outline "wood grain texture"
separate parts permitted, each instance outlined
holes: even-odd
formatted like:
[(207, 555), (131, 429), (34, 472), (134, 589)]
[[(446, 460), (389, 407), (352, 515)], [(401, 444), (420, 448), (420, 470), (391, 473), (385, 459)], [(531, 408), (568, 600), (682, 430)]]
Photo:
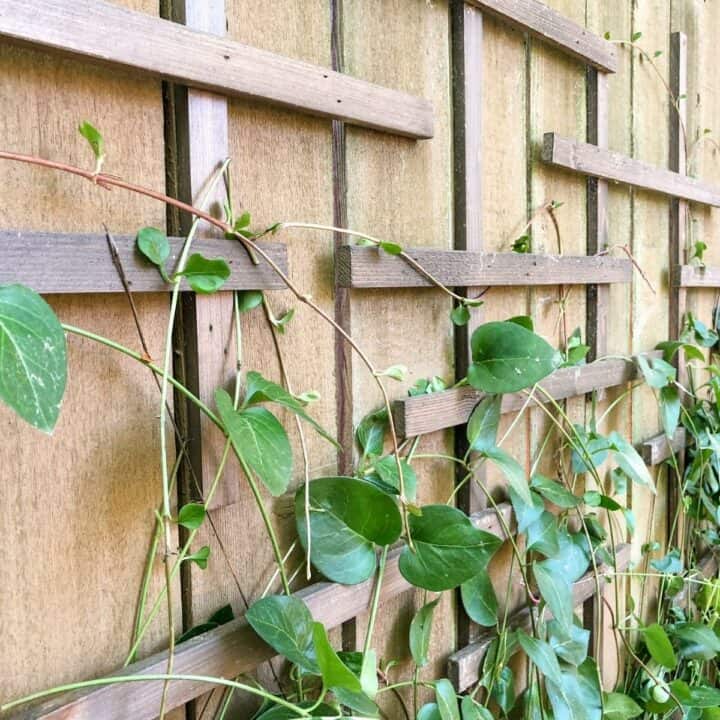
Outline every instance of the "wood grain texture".
[[(128, 650), (137, 598), (161, 492), (158, 426), (159, 392), (148, 369), (90, 341), (68, 337), (68, 384), (58, 424), (52, 437), (39, 435), (4, 406), (0, 407), (2, 499), (0, 531), (13, 552), (5, 559), (0, 586), (0, 620), (4, 649), (0, 661), (0, 697), (3, 701), (82, 677), (97, 676), (120, 665)], [(91, 162), (87, 143), (76, 131), (79, 120), (88, 119), (101, 128), (108, 141), (107, 171), (161, 189), (164, 183), (163, 116), (160, 84), (153, 79), (143, 80), (2, 42), (0, 49), (0, 100), (4, 109), (0, 123), (0, 143), (4, 148), (47, 156), (84, 166)], [(42, 232), (97, 233), (103, 221), (118, 235), (135, 233), (143, 224), (164, 228), (164, 208), (153, 200), (102, 190), (76, 178), (49, 174), (39, 169), (3, 163), (0, 193), (0, 227)], [(110, 296), (71, 295), (47, 297), (61, 321), (88, 329), (135, 349), (141, 346), (126, 297), (119, 294)], [(135, 298), (139, 319), (152, 356), (161, 358), (167, 317), (168, 295), (148, 293)], [(164, 616), (151, 627), (141, 650), (144, 655), (165, 646), (168, 627)], [(153, 567), (152, 596), (163, 586), (161, 561)], [(132, 0), (135, 9), (155, 13), (155, 0)], [(142, 126), (142, 151), (138, 153), (138, 130)]]
[[(89, 720), (100, 716), (105, 720), (150, 720), (156, 716), (162, 690), (162, 682), (101, 686), (59, 696), (7, 715), (8, 720)], [(259, 664), (274, 657), (274, 651), (257, 636), (244, 619), (240, 618), (179, 645), (175, 655), (175, 673), (230, 678), (253, 671)], [(327, 629), (335, 628), (370, 608), (376, 579), (372, 578), (363, 583), (351, 586), (325, 582), (316, 583), (294, 594), (303, 600), (316, 621), (323, 623)], [(389, 600), (412, 588), (400, 574), (398, 562), (402, 550), (398, 548), (389, 553), (380, 596), (381, 607), (387, 608)], [(174, 708), (207, 692), (209, 685), (199, 682), (174, 682), (170, 687), (168, 706)], [(116, 674), (137, 675), (165, 672), (167, 653), (162, 652), (120, 670)], [(501, 538), (506, 538), (495, 510), (486, 510), (470, 517), (474, 526)], [(512, 525), (512, 508), (507, 502), (497, 506), (505, 523)]]
[[(85, 233), (61, 233), (3, 230), (0, 234), (0, 283), (22, 283), (41, 293), (49, 294), (86, 293), (120, 293), (124, 292), (117, 268), (113, 264), (105, 235)], [(245, 249), (238, 243), (215, 239), (197, 238), (191, 249), (208, 257), (223, 257), (231, 268), (231, 275), (224, 286), (223, 290), (268, 289), (280, 289), (285, 286), (269, 265), (261, 259), (259, 265), (254, 265)], [(128, 283), (133, 293), (168, 292), (170, 287), (162, 279), (158, 271), (136, 249), (134, 236), (113, 236)], [(283, 244), (267, 244), (264, 248), (277, 263), (287, 270), (287, 252)], [(184, 239), (170, 237), (171, 252), (166, 266), (171, 269), (178, 258)], [(182, 288), (191, 290), (183, 279)]]
[(682, 428), (678, 428), (672, 438), (668, 439), (664, 433), (655, 436), (641, 443), (638, 449), (646, 465), (651, 467), (659, 464), (670, 457), (671, 453), (680, 453), (685, 449), (686, 443), (686, 431)]
[(671, 283), (674, 288), (708, 288), (715, 289), (720, 288), (720, 266), (676, 265), (670, 269)]
[[(396, 400), (393, 407), (394, 416), (400, 433), (407, 437), (424, 434), (466, 423), (476, 404), (484, 397), (484, 393), (467, 386), (436, 393)], [(601, 359), (587, 365), (560, 369), (539, 384), (547, 393), (557, 400), (579, 396), (595, 390), (619, 386), (640, 378), (641, 374), (634, 362), (620, 359)], [(503, 395), (502, 413), (517, 411), (527, 403), (527, 396), (524, 392)], [(532, 402), (542, 403), (547, 401), (540, 391), (536, 389)], [(659, 357), (659, 353), (650, 353), (650, 355)]]
[[(481, 638), (450, 656), (448, 663), (447, 676), (453, 684), (457, 692), (462, 692), (478, 682), (483, 659), (491, 643), (497, 636), (495, 632), (490, 632)], [(577, 606), (588, 600), (596, 591), (595, 575), (591, 570), (573, 584), (573, 600)], [(531, 626), (530, 611), (526, 608), (514, 614), (508, 621), (509, 629), (522, 629), (528, 631)], [(617, 568), (621, 571), (627, 567), (630, 561), (630, 547), (627, 543), (617, 547)], [(604, 586), (607, 581), (603, 574), (611, 575), (613, 571), (610, 567), (603, 565), (598, 568), (600, 584)], [(545, 618), (551, 618), (552, 614), (546, 609)]]
[(536, 0), (468, 0), (468, 3), (496, 16), (512, 26), (535, 37), (588, 64), (607, 72), (614, 72), (617, 68), (617, 52), (614, 46), (609, 42), (591, 32), (581, 25), (545, 4)]
[(620, 153), (609, 151), (590, 144), (577, 142), (553, 133), (546, 133), (543, 148), (543, 161), (552, 165), (583, 174), (625, 184), (645, 190), (656, 192), (669, 196), (716, 207), (720, 206), (720, 189), (703, 182), (657, 166), (628, 157)]
[(433, 115), (430, 103), (418, 97), (388, 89), (311, 64), (190, 29), (100, 0), (80, 0), (71, 4), (61, 0), (37, 0), (31, 4), (20, 0), (4, 0), (0, 10), (0, 37), (147, 73), (190, 86), (232, 96), (263, 100), (299, 111), (415, 138), (428, 138), (433, 136)]
[[(431, 250), (407, 249), (407, 254), (444, 285), (467, 287), (502, 287), (539, 285), (576, 284), (629, 283), (632, 279), (632, 266), (630, 260), (603, 256), (579, 256), (542, 254), (488, 253), (458, 250)], [(339, 286), (357, 288), (434, 287), (433, 283), (401, 257), (390, 255), (378, 248), (345, 245), (336, 254), (336, 278)]]

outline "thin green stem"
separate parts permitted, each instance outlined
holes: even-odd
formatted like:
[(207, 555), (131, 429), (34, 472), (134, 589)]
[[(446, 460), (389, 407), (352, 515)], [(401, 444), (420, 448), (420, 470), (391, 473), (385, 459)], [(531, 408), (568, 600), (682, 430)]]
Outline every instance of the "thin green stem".
[(364, 657), (370, 648), (378, 611), (381, 591), (389, 548), (388, 546), (384, 546), (380, 556), (379, 566), (375, 585), (373, 595), (370, 615), (366, 632), (363, 650)]

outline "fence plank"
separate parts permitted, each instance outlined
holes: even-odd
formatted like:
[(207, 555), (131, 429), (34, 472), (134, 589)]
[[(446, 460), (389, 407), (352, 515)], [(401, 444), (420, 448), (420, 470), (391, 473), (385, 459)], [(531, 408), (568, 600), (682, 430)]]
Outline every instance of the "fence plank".
[[(156, 717), (162, 691), (162, 682), (150, 682), (100, 686), (62, 695), (8, 715), (8, 720), (89, 720), (101, 717), (105, 720), (124, 720), (130, 716), (135, 720), (149, 720)], [(201, 674), (206, 676), (232, 678), (248, 672), (274, 656), (274, 651), (260, 639), (242, 618), (183, 643), (176, 648), (174, 667), (175, 674)], [(303, 599), (315, 620), (324, 624), (328, 629), (336, 627), (370, 608), (376, 578), (372, 578), (361, 584), (349, 586), (325, 582), (317, 583), (299, 591), (296, 596)], [(399, 571), (398, 561), (401, 551), (400, 547), (389, 553), (379, 601), (384, 603), (411, 588)], [(168, 708), (177, 707), (205, 693), (209, 688), (206, 683), (174, 682), (169, 689)], [(135, 676), (144, 674), (165, 673), (168, 654), (162, 652), (118, 671), (115, 675)], [(505, 539), (502, 525), (493, 509), (472, 515), (473, 526)], [(507, 502), (498, 506), (505, 522), (512, 528), (512, 508)]]
[[(448, 676), (457, 691), (461, 692), (478, 682), (483, 659), (490, 645), (496, 636), (496, 632), (491, 632), (450, 656), (448, 663)], [(594, 572), (589, 571), (573, 585), (573, 599), (576, 607), (589, 599), (596, 591)], [(530, 626), (530, 611), (526, 607), (509, 618), (509, 629), (523, 629), (527, 630)], [(619, 570), (623, 570), (628, 566), (630, 559), (630, 545), (624, 544), (617, 547), (617, 564)], [(597, 568), (600, 574), (607, 572), (612, 569), (604, 565)], [(604, 578), (600, 577), (601, 586), (605, 584)], [(547, 610), (546, 617), (551, 617), (551, 613)]]
[[(436, 393), (406, 398), (394, 402), (393, 410), (398, 432), (407, 437), (425, 434), (465, 423), (476, 405), (484, 397), (483, 393), (467, 386)], [(595, 390), (618, 386), (636, 379), (641, 376), (634, 361), (619, 359), (601, 359), (583, 366), (559, 369), (540, 384), (554, 399), (558, 400), (585, 394)], [(520, 410), (528, 399), (524, 392), (503, 395), (502, 413)], [(534, 402), (546, 402), (541, 392), (535, 391)], [(649, 353), (648, 356), (659, 357), (660, 353)]]
[[(439, 281), (448, 286), (499, 286), (503, 287), (537, 285), (628, 283), (632, 280), (632, 265), (628, 259), (603, 256), (564, 256), (544, 254), (487, 253), (459, 250), (430, 250), (412, 249), (405, 252)], [(433, 283), (404, 259), (384, 252), (378, 248), (346, 245), (338, 249), (336, 257), (336, 277), (338, 286), (356, 288), (433, 287)]]
[(638, 449), (646, 465), (651, 467), (659, 464), (670, 457), (671, 453), (671, 448), (673, 453), (679, 453), (685, 448), (686, 442), (686, 431), (682, 428), (678, 428), (670, 442), (664, 433), (657, 435), (642, 443)]
[(709, 266), (677, 265), (671, 268), (671, 283), (674, 288), (720, 288), (720, 266)]
[(570, 55), (606, 72), (615, 72), (617, 68), (616, 48), (609, 42), (589, 31), (538, 0), (466, 0), (468, 4), (475, 6), (500, 18), (509, 24), (560, 49)]
[[(0, 231), (0, 283), (23, 283), (39, 293), (123, 293), (123, 287), (109, 252), (106, 237), (98, 234), (33, 232), (14, 230)], [(199, 237), (193, 244), (193, 251), (208, 256), (225, 258), (231, 269), (230, 277), (224, 286), (224, 290), (267, 289), (282, 289), (284, 285), (268, 264), (261, 260), (259, 265), (255, 266), (240, 243)], [(156, 269), (136, 251), (134, 236), (113, 236), (125, 274), (133, 293), (168, 291), (168, 287)], [(263, 247), (283, 268), (287, 269), (287, 251), (283, 244), (268, 244)], [(171, 253), (166, 267), (172, 268), (179, 255), (184, 238), (170, 237)]]
[(542, 158), (547, 163), (576, 172), (616, 182), (686, 200), (716, 207), (720, 206), (720, 188), (714, 187), (692, 178), (590, 144), (577, 142), (553, 133), (545, 133)]
[(4, 0), (0, 9), (0, 36), (52, 50), (145, 72), (194, 87), (229, 95), (259, 99), (319, 116), (341, 119), (346, 122), (415, 138), (428, 138), (433, 136), (433, 113), (429, 101), (338, 73), (328, 69), (261, 50), (97, 0), (81, 0), (71, 3), (61, 0)]

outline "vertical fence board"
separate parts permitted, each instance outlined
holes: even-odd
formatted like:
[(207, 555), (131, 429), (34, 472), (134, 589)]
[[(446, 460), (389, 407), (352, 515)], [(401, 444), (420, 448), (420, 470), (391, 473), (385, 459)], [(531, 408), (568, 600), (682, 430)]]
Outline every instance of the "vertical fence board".
[[(161, 490), (157, 419), (160, 395), (149, 373), (126, 358), (90, 342), (69, 337), (69, 383), (58, 426), (50, 438), (29, 428), (4, 406), (0, 407), (2, 498), (0, 529), (8, 549), (0, 585), (0, 625), (3, 629), (3, 651), (0, 663), (0, 697), (4, 700), (60, 683), (96, 676), (118, 667), (127, 653), (139, 587)], [(41, 52), (4, 46), (0, 50), (0, 95), (4, 109), (0, 123), (0, 143), (3, 147), (91, 167), (91, 150), (77, 132), (78, 123), (88, 119), (104, 133), (108, 153), (107, 170), (160, 189), (164, 187), (163, 116), (160, 83), (45, 55)], [(164, 208), (160, 204), (119, 192), (107, 193), (82, 180), (3, 162), (0, 195), (0, 226), (30, 229), (100, 232), (104, 221), (114, 233), (135, 233), (142, 225), (164, 226)], [(55, 296), (47, 298), (62, 320), (105, 335), (134, 348), (141, 347), (126, 297), (119, 296)], [(161, 358), (168, 297), (159, 294), (136, 298), (141, 323), (153, 357)], [(151, 629), (142, 652), (163, 646), (168, 629), (162, 620)], [(157, 9), (151, 0), (134, 0), (132, 7), (152, 14)], [(162, 572), (159, 560), (152, 593), (160, 588)]]

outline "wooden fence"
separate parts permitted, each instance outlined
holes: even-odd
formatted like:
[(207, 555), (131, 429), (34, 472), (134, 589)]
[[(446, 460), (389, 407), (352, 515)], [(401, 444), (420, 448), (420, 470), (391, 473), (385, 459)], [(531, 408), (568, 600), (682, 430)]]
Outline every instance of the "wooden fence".
[[(258, 0), (178, 0), (163, 2), (161, 19), (153, 0), (4, 0), (0, 6), (0, 149), (82, 164), (84, 148), (74, 129), (85, 118), (101, 128), (108, 142), (108, 171), (192, 201), (227, 155), (237, 199), (259, 225), (294, 220), (348, 227), (397, 241), (441, 281), (469, 292), (492, 287), (470, 326), (451, 330), (449, 300), (402, 261), (317, 230), (295, 230), (267, 250), (370, 354), (378, 366), (408, 363), (415, 376), (465, 376), (470, 332), (481, 321), (531, 313), (540, 334), (557, 341), (560, 292), (564, 325), (581, 328), (591, 348), (588, 365), (558, 370), (543, 385), (576, 418), (584, 418), (588, 394), (598, 391), (602, 410), (640, 376), (632, 357), (677, 334), (687, 309), (708, 321), (720, 283), (715, 250), (702, 270), (690, 264), (687, 250), (696, 239), (711, 245), (718, 221), (720, 173), (715, 144), (701, 140), (720, 115), (720, 93), (716, 81), (720, 6), (688, 0), (457, 0), (310, 0), (269, 3)], [(151, 524), (160, 491), (155, 390), (144, 371), (72, 337), (69, 387), (59, 427), (51, 439), (40, 437), (0, 408), (3, 511), (0, 524), (6, 545), (0, 594), (3, 652), (0, 667), (0, 700), (57, 684), (110, 673), (137, 674), (165, 670), (164, 631), (160, 622), (142, 647), (143, 659), (123, 669)], [(157, 225), (180, 237), (186, 221), (154, 202), (27, 167), (3, 162), (0, 210), (0, 282), (22, 282), (45, 294), (62, 319), (137, 347), (140, 341), (101, 227), (104, 221), (115, 237), (151, 354), (159, 356), (167, 317), (167, 297), (156, 275), (135, 259), (132, 235), (143, 225)], [(187, 628), (230, 601), (239, 619), (178, 646), (175, 673), (232, 676), (257, 670), (266, 681), (272, 653), (242, 619), (245, 603), (261, 594), (273, 563), (249, 494), (237, 469), (229, 470), (200, 541), (213, 549), (208, 570), (188, 569), (177, 579), (178, 619)], [(353, 425), (380, 400), (341, 338), (300, 309), (281, 343), (294, 389), (320, 391), (319, 421), (336, 429), (343, 447), (337, 457), (330, 446), (309, 438), (313, 473), (346, 472), (351, 467)], [(203, 297), (185, 293), (175, 370), (203, 400), (234, 374), (236, 359), (230, 351), (232, 293)], [(404, 436), (424, 435), (425, 452), (447, 452), (481, 395), (466, 387), (418, 397), (396, 396), (394, 419)], [(104, 686), (50, 699), (18, 718), (153, 718), (159, 705), (161, 683)], [(428, 678), (448, 674), (460, 691), (473, 684), (488, 641), (445, 593), (434, 628)], [(354, 648), (365, 627), (372, 582), (353, 588), (318, 581), (298, 593), (344, 648)], [(407, 624), (423, 596), (404, 581), (390, 554), (377, 630), (379, 656), (407, 658)], [(665, 458), (653, 394), (639, 385), (608, 417), (608, 426), (632, 438), (651, 467)], [(176, 399), (176, 418), (188, 439), (193, 472), (183, 480), (183, 498), (203, 491), (220, 462), (221, 442), (192, 410)], [(268, 268), (223, 245), (234, 272), (228, 289), (265, 289), (278, 313), (292, 304)], [(251, 316), (243, 324), (244, 366), (278, 378), (279, 370), (266, 328)], [(540, 408), (532, 408), (510, 437), (511, 452), (530, 462), (548, 427)], [(447, 464), (431, 459), (420, 468), (422, 502), (445, 502), (456, 480)], [(496, 515), (471, 488), (458, 498), (477, 526), (503, 537)], [(169, 702), (179, 716), (208, 689), (198, 682), (172, 683)], [(638, 512), (638, 531), (619, 556), (627, 564), (650, 533), (664, 535), (666, 527), (647, 527), (649, 513)], [(574, 585), (588, 620), (602, 611), (590, 577)], [(530, 220), (533, 254), (511, 254), (510, 245)], [(281, 500), (274, 517), (288, 546), (293, 524)], [(506, 428), (526, 399), (508, 394), (502, 403)], [(648, 57), (602, 37), (636, 38)], [(614, 678), (614, 651), (602, 648), (603, 676)], [(642, 511), (649, 497), (634, 487), (628, 505)], [(492, 567), (498, 587), (506, 582), (502, 552)], [(559, 233), (539, 209), (553, 202)], [(502, 496), (502, 480), (489, 472), (482, 479)], [(209, 249), (219, 241), (207, 227), (199, 243)], [(661, 481), (658, 505), (670, 504)]]

